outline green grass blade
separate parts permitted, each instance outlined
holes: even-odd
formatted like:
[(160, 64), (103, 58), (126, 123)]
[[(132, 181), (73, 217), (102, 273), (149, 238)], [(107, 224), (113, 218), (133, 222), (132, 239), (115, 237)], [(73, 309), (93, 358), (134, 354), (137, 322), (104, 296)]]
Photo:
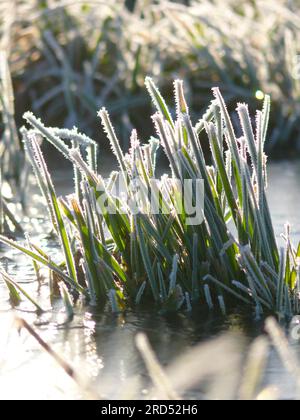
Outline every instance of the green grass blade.
[(13, 296), (17, 297), (19, 292), (30, 302), (35, 306), (38, 312), (43, 313), (44, 311), (38, 303), (26, 292), (24, 288), (23, 288), (15, 281), (1, 268), (0, 269), (0, 274), (2, 277), (4, 281), (8, 286), (9, 290), (13, 292)]
[(160, 112), (163, 117), (168, 121), (173, 129), (174, 129), (174, 123), (170, 112), (168, 108), (164, 99), (153, 81), (149, 76), (145, 80), (145, 84), (148, 91), (158, 112)]
[(85, 290), (79, 285), (74, 282), (74, 280), (61, 270), (58, 265), (57, 265), (52, 261), (50, 259), (46, 259), (39, 255), (39, 254), (32, 251), (20, 245), (16, 242), (9, 239), (1, 235), (0, 236), (0, 242), (1, 242), (17, 250), (31, 258), (33, 260), (39, 263), (53, 271), (61, 277), (68, 284), (75, 290), (80, 293), (84, 295), (86, 294)]

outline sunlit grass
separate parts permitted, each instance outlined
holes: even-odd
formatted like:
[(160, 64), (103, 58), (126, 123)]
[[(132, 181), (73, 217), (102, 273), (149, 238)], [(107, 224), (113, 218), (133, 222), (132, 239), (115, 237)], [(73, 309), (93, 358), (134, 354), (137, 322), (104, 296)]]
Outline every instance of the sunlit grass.
[[(39, 264), (49, 267), (56, 275), (56, 280), (64, 283), (76, 294), (83, 295), (93, 305), (110, 303), (113, 311), (150, 302), (166, 310), (190, 309), (194, 306), (207, 305), (211, 311), (218, 307), (223, 313), (239, 303), (255, 308), (257, 316), (271, 311), (289, 317), (298, 312), (298, 260), (300, 249), (294, 249), (286, 232), (286, 249), (278, 250), (266, 197), (267, 177), (266, 156), (264, 152), (270, 109), (270, 98), (266, 95), (263, 110), (256, 113), (256, 129), (253, 130), (247, 104), (238, 104), (237, 110), (243, 135), (238, 139), (219, 89), (214, 89), (214, 99), (205, 115), (193, 126), (181, 81), (174, 82), (177, 115), (171, 112), (151, 78), (146, 78), (146, 85), (157, 109), (153, 119), (157, 136), (144, 146), (139, 143), (136, 131), (132, 132), (130, 153), (124, 155), (107, 111), (103, 108), (99, 114), (130, 194), (129, 181), (138, 176), (145, 187), (149, 186), (157, 171), (157, 148), (162, 147), (169, 161), (171, 174), (161, 178), (168, 192), (162, 194), (163, 205), (168, 209), (167, 214), (134, 214), (129, 208), (125, 214), (119, 210), (124, 207), (121, 196), (114, 200), (112, 188), (117, 179), (114, 172), (107, 183), (97, 171), (97, 148), (92, 140), (77, 132), (47, 128), (32, 113), (26, 113), (25, 118), (32, 128), (22, 130), (24, 143), (49, 209), (49, 214), (61, 245), (63, 262), (54, 262), (41, 250), (33, 244), (28, 249), (2, 236), (1, 241), (23, 252)], [(75, 194), (65, 199), (58, 199), (39, 144), (40, 135), (51, 143), (75, 166)], [(178, 192), (171, 179), (204, 179), (204, 223), (194, 226), (187, 225), (187, 213), (175, 213)], [(115, 215), (103, 210), (100, 215), (98, 207), (104, 190)], [(210, 142), (211, 155), (206, 158), (202, 149), (203, 142)]]

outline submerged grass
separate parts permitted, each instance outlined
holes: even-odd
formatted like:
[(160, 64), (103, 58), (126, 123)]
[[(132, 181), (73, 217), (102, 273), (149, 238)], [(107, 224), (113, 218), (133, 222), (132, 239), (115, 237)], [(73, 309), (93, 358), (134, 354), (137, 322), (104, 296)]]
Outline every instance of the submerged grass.
[[(278, 250), (266, 197), (267, 179), (267, 159), (264, 152), (270, 109), (270, 98), (266, 96), (263, 110), (256, 113), (256, 127), (254, 131), (246, 103), (237, 105), (237, 113), (239, 117), (242, 135), (238, 137), (235, 133), (231, 118), (219, 89), (213, 89), (214, 98), (208, 110), (194, 127), (191, 119), (181, 80), (174, 81), (176, 116), (171, 112), (152, 79), (146, 78), (146, 85), (157, 111), (153, 118), (157, 134), (145, 146), (140, 145), (136, 131), (132, 131), (130, 152), (124, 155), (107, 111), (103, 108), (99, 113), (103, 126), (120, 167), (120, 174), (113, 173), (106, 182), (97, 171), (97, 148), (93, 141), (76, 131), (60, 130), (46, 127), (31, 112), (24, 115), (31, 128), (22, 130), (23, 141), (47, 204), (54, 229), (60, 241), (64, 262), (58, 265), (32, 243), (26, 248), (2, 236), (1, 241), (25, 253), (36, 262), (47, 267), (77, 295), (85, 296), (93, 305), (109, 303), (114, 311), (149, 301), (165, 310), (191, 309), (195, 305), (207, 305), (210, 310), (218, 308), (224, 313), (240, 303), (254, 308), (257, 316), (270, 312), (289, 317), (299, 312), (299, 267), (300, 247), (294, 249), (289, 238), (289, 228), (286, 234), (286, 249)], [(164, 211), (154, 214), (143, 211), (151, 206), (151, 198), (146, 195), (137, 212), (127, 205), (122, 194), (115, 197), (114, 189), (118, 176), (122, 176), (128, 196), (133, 198), (134, 194), (130, 182), (138, 177), (145, 192), (152, 183), (157, 171), (157, 151), (160, 146), (164, 150), (170, 165), (170, 175), (162, 176), (159, 185), (159, 201)], [(74, 164), (76, 193), (64, 199), (58, 199), (39, 144), (39, 137), (45, 138)], [(175, 178), (183, 183), (185, 179), (204, 180), (204, 223), (193, 226), (187, 223), (187, 210), (178, 213), (179, 190)], [(211, 154), (207, 160), (202, 149), (204, 142), (209, 142)], [(196, 188), (190, 191), (192, 203), (196, 203)]]

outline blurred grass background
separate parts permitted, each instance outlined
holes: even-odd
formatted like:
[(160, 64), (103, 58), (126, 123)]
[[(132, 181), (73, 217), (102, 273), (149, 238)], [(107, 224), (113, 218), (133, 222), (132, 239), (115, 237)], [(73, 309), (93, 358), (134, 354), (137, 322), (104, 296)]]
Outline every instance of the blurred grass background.
[(211, 90), (212, 86), (219, 86), (233, 113), (238, 101), (247, 101), (253, 110), (262, 105), (263, 93), (270, 94), (273, 102), (270, 133), (268, 137), (267, 152), (273, 156), (294, 155), (300, 148), (299, 122), (300, 114), (300, 81), (298, 77), (297, 60), (300, 36), (299, 0), (249, 0), (241, 2), (237, 0), (196, 0), (192, 1), (142, 0), (96, 0), (92, 1), (36, 0), (2, 0), (0, 4), (0, 25), (1, 49), (8, 57), (15, 95), (16, 120), (19, 127), (23, 124), (22, 114), (29, 109), (42, 118), (46, 125), (71, 128), (75, 125), (101, 142), (101, 132), (96, 110), (105, 105), (110, 113), (125, 147), (128, 146), (129, 132), (135, 126), (146, 141), (152, 133), (151, 125), (145, 126), (145, 115), (150, 115), (152, 111), (144, 86), (145, 75), (151, 75), (158, 84), (165, 97), (171, 98), (173, 93), (170, 89), (173, 80), (178, 77), (184, 80), (193, 116), (198, 119), (212, 97)]

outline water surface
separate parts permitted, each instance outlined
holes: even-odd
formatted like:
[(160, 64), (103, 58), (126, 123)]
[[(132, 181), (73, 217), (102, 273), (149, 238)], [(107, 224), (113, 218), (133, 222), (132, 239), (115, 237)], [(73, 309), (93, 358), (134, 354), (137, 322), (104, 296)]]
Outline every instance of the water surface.
[[(235, 352), (243, 357), (254, 337), (262, 333), (263, 329), (262, 323), (255, 322), (249, 314), (234, 314), (226, 318), (218, 316), (211, 317), (205, 312), (191, 314), (181, 313), (165, 316), (152, 309), (141, 312), (129, 312), (119, 315), (107, 313), (98, 314), (91, 308), (77, 306), (75, 319), (67, 325), (58, 325), (64, 323), (65, 317), (59, 302), (52, 313), (48, 313), (39, 318), (32, 312), (32, 306), (24, 301), (18, 314), (34, 324), (41, 337), (78, 370), (81, 375), (107, 398), (126, 397), (131, 385), (137, 397), (146, 397), (149, 386), (149, 379), (143, 362), (136, 348), (135, 337), (138, 332), (146, 333), (161, 363), (167, 367), (174, 360), (199, 343), (205, 342), (225, 332), (233, 333), (237, 344)], [(19, 337), (12, 325), (12, 312), (8, 303), (6, 290), (0, 283), (0, 398), (43, 399), (48, 398), (67, 399), (83, 398), (83, 393), (24, 330)], [(286, 221), (291, 224), (293, 241), (300, 239), (300, 219), (299, 215), (300, 193), (300, 161), (270, 163), (268, 196), (277, 236), (279, 241)], [(10, 250), (5, 252), (5, 260), (9, 272), (15, 275), (30, 291), (35, 293), (46, 307), (49, 306), (48, 289), (45, 283), (39, 285), (35, 282), (33, 269), (26, 258), (14, 251)], [(282, 365), (275, 351), (271, 351), (262, 385), (275, 385), (281, 398), (296, 398), (295, 384)], [(71, 173), (63, 169), (56, 171), (55, 182), (60, 194), (71, 192)], [(184, 395), (191, 398), (201, 398), (205, 388), (197, 385), (186, 391)], [(46, 236), (39, 235), (38, 239), (41, 245), (48, 247), (59, 261), (59, 255)], [(45, 228), (44, 218), (34, 220), (36, 231), (43, 232)], [(300, 346), (294, 344), (300, 358)], [(228, 360), (236, 356), (229, 353)], [(196, 367), (201, 368), (201, 359)]]

